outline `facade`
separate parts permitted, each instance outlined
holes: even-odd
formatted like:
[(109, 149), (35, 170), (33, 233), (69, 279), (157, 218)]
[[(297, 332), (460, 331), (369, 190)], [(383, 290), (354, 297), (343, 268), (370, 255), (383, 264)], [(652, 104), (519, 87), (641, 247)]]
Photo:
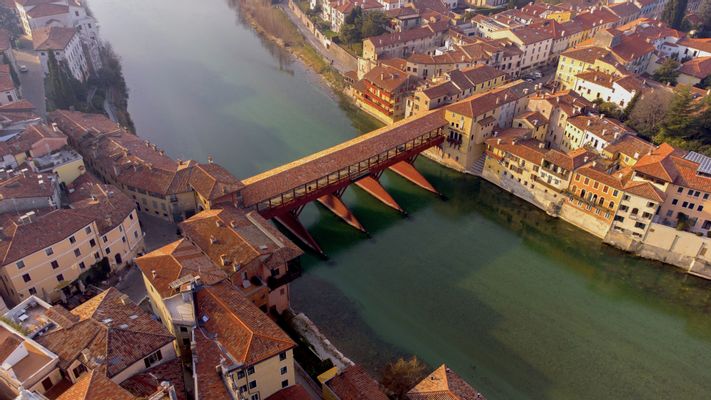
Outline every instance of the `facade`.
[(584, 113), (592, 109), (593, 104), (573, 91), (568, 90), (553, 93), (539, 94), (532, 96), (529, 100), (528, 109), (539, 113), (545, 117), (548, 121), (548, 126), (545, 139), (546, 147), (559, 149), (563, 148), (563, 144), (566, 139), (565, 132), (567, 125), (568, 119)]
[(437, 48), (443, 46), (449, 27), (448, 22), (443, 21), (434, 23), (400, 32), (387, 33), (379, 36), (368, 38), (363, 41), (363, 58), (367, 60), (375, 60), (389, 58), (407, 58), (410, 54), (419, 53), (430, 54)]
[(490, 37), (497, 39), (507, 39), (516, 44), (522, 53), (520, 60), (520, 65), (516, 65), (520, 71), (543, 67), (549, 62), (554, 36), (550, 31), (543, 29), (535, 29), (528, 26), (518, 28), (509, 30), (502, 30), (490, 33)]
[(614, 231), (619, 232), (640, 241), (644, 239), (660, 206), (664, 201), (666, 197), (662, 191), (649, 182), (633, 181), (629, 181), (625, 187), (623, 196), (613, 222), (612, 227)]
[(568, 119), (563, 140), (560, 147), (565, 152), (576, 149), (583, 146), (589, 146), (598, 152), (601, 153), (605, 147), (621, 139), (625, 134), (636, 134), (619, 121), (601, 116), (594, 116), (580, 115), (575, 117)]
[(492, 67), (484, 65), (475, 66), (445, 73), (442, 82), (427, 84), (418, 88), (412, 97), (407, 100), (407, 116), (415, 115), (446, 105), (453, 103), (477, 93), (495, 88), (503, 84), (506, 79), (506, 74)]
[(49, 73), (48, 63), (50, 51), (54, 56), (58, 63), (62, 63), (66, 66), (73, 77), (83, 83), (89, 76), (89, 68), (82, 44), (76, 28), (50, 26), (39, 28), (33, 31), (33, 41), (34, 49), (38, 54), (45, 75)]
[(228, 400), (240, 398), (252, 400), (264, 399), (296, 383), (293, 355), (294, 342), (270, 319), (257, 308), (254, 304), (234, 290), (229, 283), (224, 282), (213, 286), (206, 286), (196, 289), (194, 296), (195, 306), (201, 322), (192, 331), (193, 348), (192, 355), (195, 399)]
[(510, 127), (515, 116), (525, 110), (528, 99), (533, 93), (534, 85), (518, 80), (485, 92), (474, 95), (459, 102), (446, 107), (442, 111), (448, 124), (448, 132), (446, 141), (439, 147), (428, 149), (425, 154), (444, 165), (460, 171), (471, 171), (475, 163), (484, 154), (484, 144), (487, 139), (493, 136), (496, 130)]
[(363, 78), (354, 84), (352, 91), (356, 105), (371, 115), (387, 124), (391, 124), (403, 118), (406, 110), (406, 100), (412, 90), (414, 90), (419, 79), (395, 68), (384, 65), (379, 65), (367, 72)]

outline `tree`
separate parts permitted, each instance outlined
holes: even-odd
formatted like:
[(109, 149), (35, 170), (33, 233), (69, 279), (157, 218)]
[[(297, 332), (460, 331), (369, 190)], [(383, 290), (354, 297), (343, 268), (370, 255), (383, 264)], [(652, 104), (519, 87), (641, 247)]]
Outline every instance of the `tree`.
[(22, 32), (17, 14), (14, 9), (4, 7), (0, 5), (0, 28), (7, 30), (10, 34), (11, 39), (13, 40), (20, 36)]
[(703, 0), (699, 8), (699, 12), (698, 13), (701, 18), (701, 22), (703, 26), (703, 29), (707, 31), (711, 29), (711, 0)]
[(66, 109), (76, 105), (77, 97), (73, 91), (73, 85), (69, 82), (68, 73), (65, 66), (56, 59), (53, 51), (48, 51), (48, 74), (45, 82), (47, 97), (51, 102), (48, 108), (57, 109)]
[(657, 81), (663, 83), (667, 83), (675, 85), (678, 77), (680, 73), (679, 72), (680, 63), (674, 59), (668, 58), (663, 61), (661, 66), (654, 72), (653, 77)]
[(688, 0), (669, 0), (665, 7), (662, 14), (661, 19), (665, 22), (671, 27), (675, 29), (681, 29), (687, 6)]
[(629, 118), (630, 114), (636, 105), (639, 100), (640, 96), (640, 92), (636, 92), (632, 99), (630, 101), (624, 109), (623, 112), (621, 120), (625, 121)]
[(624, 119), (623, 118), (623, 112), (618, 105), (612, 102), (605, 102), (601, 99), (597, 99), (593, 102), (598, 105), (598, 111), (606, 116), (620, 120)]
[(405, 394), (417, 384), (425, 375), (425, 365), (419, 360), (414, 355), (411, 359), (407, 360), (400, 358), (395, 362), (390, 363), (383, 369), (381, 382), (391, 398), (398, 400), (405, 400)]
[(671, 99), (673, 96), (668, 90), (659, 89), (641, 95), (632, 108), (627, 121), (627, 124), (638, 132), (648, 137), (655, 136), (659, 129), (659, 126), (667, 112)]
[(676, 89), (668, 110), (660, 126), (659, 134), (659, 141), (662, 141), (664, 137), (691, 138), (697, 133), (697, 112), (699, 108), (691, 92), (690, 87), (683, 85)]
[(343, 24), (339, 36), (343, 43), (350, 44), (361, 41), (360, 32), (355, 25), (351, 24)]
[(385, 14), (377, 11), (366, 13), (363, 17), (363, 21), (361, 29), (361, 38), (364, 38), (381, 35), (385, 32), (385, 26), (388, 20)]

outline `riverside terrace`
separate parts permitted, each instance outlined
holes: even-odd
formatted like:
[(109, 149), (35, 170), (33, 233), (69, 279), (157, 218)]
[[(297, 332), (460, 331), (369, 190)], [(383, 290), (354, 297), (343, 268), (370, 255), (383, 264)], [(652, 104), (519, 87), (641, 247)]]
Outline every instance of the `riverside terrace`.
[(244, 186), (240, 192), (242, 208), (257, 210), (263, 217), (276, 220), (311, 248), (323, 255), (321, 248), (299, 221), (298, 217), (305, 205), (314, 200), (318, 201), (350, 225), (364, 232), (364, 228), (340, 198), (348, 186), (354, 183), (379, 200), (400, 212), (404, 212), (378, 181), (384, 170), (388, 168), (417, 185), (434, 193), (438, 193), (413, 166), (413, 162), (422, 151), (441, 144), (444, 140), (444, 128), (447, 124), (442, 110), (435, 110), (426, 115), (404, 120), (392, 125), (378, 129), (322, 151), (243, 180)]

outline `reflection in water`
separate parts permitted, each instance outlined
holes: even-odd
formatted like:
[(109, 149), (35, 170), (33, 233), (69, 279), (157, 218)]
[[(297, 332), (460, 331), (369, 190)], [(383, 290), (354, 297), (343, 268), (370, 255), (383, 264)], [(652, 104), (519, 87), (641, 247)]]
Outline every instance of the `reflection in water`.
[[(661, 264), (630, 257), (475, 178), (459, 175), (421, 159), (417, 167), (449, 198), (445, 202), (386, 172), (383, 185), (411, 215), (405, 219), (354, 187), (346, 192), (345, 201), (373, 236), (368, 239), (317, 206), (309, 205), (301, 218), (331, 257), (327, 262), (306, 255), (304, 276), (292, 284), (293, 307), (306, 312), (347, 355), (375, 369), (398, 354), (416, 354), (432, 365), (446, 362), (492, 399), (705, 398), (711, 387), (709, 284)], [(197, 8), (193, 0), (91, 0), (92, 9), (102, 26), (102, 35), (121, 57), (131, 94), (129, 108), (140, 134), (165, 149), (171, 156), (205, 161), (210, 154), (238, 177), (247, 177), (355, 136), (360, 129), (287, 53), (259, 37), (238, 18), (239, 6), (223, 0), (203, 0)]]

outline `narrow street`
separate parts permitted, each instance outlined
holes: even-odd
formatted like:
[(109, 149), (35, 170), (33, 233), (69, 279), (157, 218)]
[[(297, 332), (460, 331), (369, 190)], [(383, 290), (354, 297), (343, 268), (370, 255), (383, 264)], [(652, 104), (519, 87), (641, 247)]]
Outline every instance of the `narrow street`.
[(23, 37), (19, 39), (19, 48), (14, 50), (15, 58), (18, 66), (23, 65), (27, 66), (28, 71), (23, 73), (18, 70), (18, 75), (20, 79), (23, 98), (31, 102), (36, 108), (36, 112), (43, 117), (46, 116), (46, 100), (44, 84), (44, 76), (39, 59), (32, 47), (32, 42), (27, 38)]

